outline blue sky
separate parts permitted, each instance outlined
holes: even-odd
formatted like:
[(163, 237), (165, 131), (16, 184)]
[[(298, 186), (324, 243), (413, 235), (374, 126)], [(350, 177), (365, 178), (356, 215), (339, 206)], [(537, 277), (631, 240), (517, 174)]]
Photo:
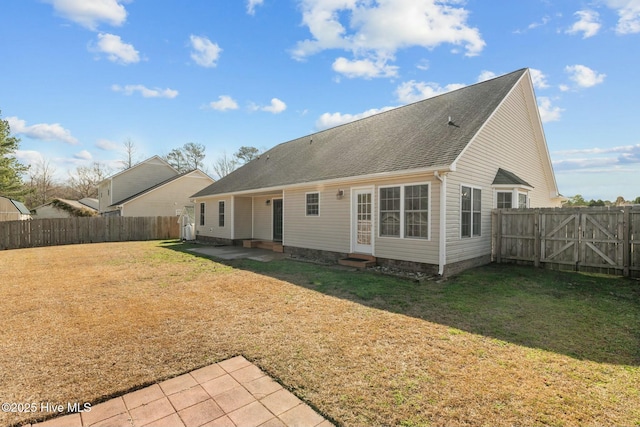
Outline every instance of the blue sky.
[(26, 164), (47, 160), (62, 180), (78, 167), (99, 160), (117, 169), (125, 140), (131, 140), (137, 148), (138, 161), (194, 141), (207, 146), (206, 168), (225, 151), (228, 156), (245, 144), (263, 149), (328, 127), (526, 67), (531, 68), (548, 145), (561, 194), (614, 200), (619, 194), (630, 200), (640, 195), (640, 121), (638, 117), (640, 48), (640, 0), (551, 1), (547, 0), (493, 1), (375, 0), (4, 0), (0, 16), (0, 110), (22, 142), (17, 156)]

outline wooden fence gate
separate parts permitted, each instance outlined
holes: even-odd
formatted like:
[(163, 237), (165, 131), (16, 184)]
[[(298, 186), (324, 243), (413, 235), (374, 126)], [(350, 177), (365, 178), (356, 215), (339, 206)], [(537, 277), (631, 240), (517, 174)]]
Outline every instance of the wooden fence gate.
[(493, 241), (492, 256), (496, 262), (523, 262), (545, 267), (640, 277), (640, 207), (620, 207), (614, 208), (497, 209), (493, 211)]

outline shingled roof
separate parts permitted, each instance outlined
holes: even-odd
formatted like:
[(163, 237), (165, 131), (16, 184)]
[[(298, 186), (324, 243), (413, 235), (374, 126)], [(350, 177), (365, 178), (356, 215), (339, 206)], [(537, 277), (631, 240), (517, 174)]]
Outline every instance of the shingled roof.
[(238, 169), (192, 196), (197, 197), (327, 180), (414, 169), (444, 167), (452, 164), (509, 92), (525, 73), (526, 68), (434, 97), (280, 144)]
[(499, 168), (497, 173), (492, 184), (495, 185), (521, 185), (534, 188), (531, 185), (513, 173), (505, 170), (501, 168)]

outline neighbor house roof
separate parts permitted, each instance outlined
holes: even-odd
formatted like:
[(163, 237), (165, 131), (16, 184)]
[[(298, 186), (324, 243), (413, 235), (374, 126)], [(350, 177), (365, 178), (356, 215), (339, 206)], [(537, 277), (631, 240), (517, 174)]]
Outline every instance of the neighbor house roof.
[(527, 70), (522, 69), (512, 73), (362, 119), (277, 145), (257, 158), (192, 196), (197, 197), (334, 179), (414, 169), (446, 167), (454, 162), (506, 96)]
[(179, 179), (190, 174), (197, 172), (204, 174), (205, 173), (197, 169), (182, 173), (165, 180), (142, 191), (116, 202), (108, 207), (113, 207), (121, 205), (151, 192), (161, 187)]
[(147, 163), (156, 162), (164, 163), (167, 166), (175, 171), (175, 173), (178, 173), (177, 170), (161, 157), (157, 155), (155, 155), (130, 167), (105, 178), (96, 185), (100, 186), (105, 181), (111, 180), (121, 175), (130, 173), (133, 170)]
[(492, 184), (495, 185), (518, 185), (530, 187), (534, 188), (528, 183), (513, 173), (505, 170), (501, 168), (499, 168), (497, 173)]
[(12, 204), (16, 207), (21, 214), (26, 215), (30, 215), (31, 213), (22, 202), (17, 201), (12, 199), (9, 199)]

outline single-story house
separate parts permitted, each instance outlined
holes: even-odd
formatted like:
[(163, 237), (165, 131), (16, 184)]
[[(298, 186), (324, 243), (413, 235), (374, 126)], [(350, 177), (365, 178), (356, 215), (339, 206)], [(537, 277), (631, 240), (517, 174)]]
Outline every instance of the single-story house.
[(81, 217), (94, 216), (98, 215), (98, 199), (92, 198), (85, 198), (78, 200), (72, 200), (57, 198), (50, 202), (37, 207), (31, 210), (32, 215), (36, 218), (60, 218)]
[(522, 69), (502, 76), (277, 145), (254, 160), (193, 195), (196, 206), (196, 240), (237, 244), (248, 239), (280, 242), (278, 249), (293, 255), (321, 257), (335, 260), (354, 257), (374, 260), (379, 264), (409, 268), (446, 275), (491, 261), (491, 210), (498, 207), (554, 207), (561, 202), (541, 122), (529, 69)]
[(4, 221), (25, 220), (31, 219), (31, 214), (30, 212), (23, 203), (6, 197), (0, 196), (0, 221)]
[(99, 211), (101, 215), (136, 216), (179, 216), (186, 205), (191, 207), (190, 195), (212, 184), (214, 180), (205, 173), (199, 170), (194, 170), (184, 173), (180, 173), (164, 160), (158, 156), (153, 157), (103, 180), (98, 186)]

